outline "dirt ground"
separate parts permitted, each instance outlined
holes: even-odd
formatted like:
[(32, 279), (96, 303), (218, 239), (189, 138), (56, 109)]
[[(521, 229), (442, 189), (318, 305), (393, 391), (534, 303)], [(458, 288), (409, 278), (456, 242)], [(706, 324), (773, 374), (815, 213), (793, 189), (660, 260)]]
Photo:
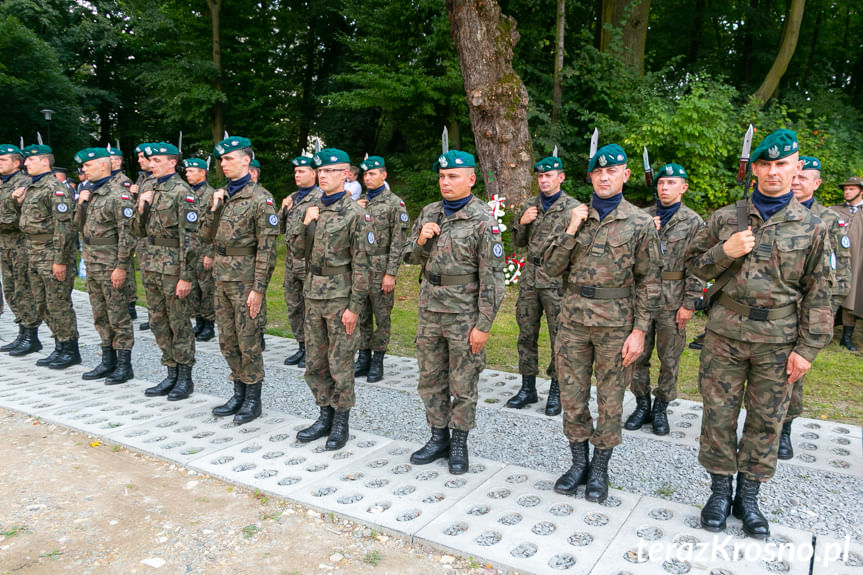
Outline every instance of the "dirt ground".
[(209, 574), (329, 574), (337, 572), (355, 574), (490, 574), (496, 571), (428, 549), (410, 548), (404, 540), (375, 532), (371, 528), (246, 490), (147, 455), (143, 455), (19, 413), (0, 409), (0, 574), (204, 573)]

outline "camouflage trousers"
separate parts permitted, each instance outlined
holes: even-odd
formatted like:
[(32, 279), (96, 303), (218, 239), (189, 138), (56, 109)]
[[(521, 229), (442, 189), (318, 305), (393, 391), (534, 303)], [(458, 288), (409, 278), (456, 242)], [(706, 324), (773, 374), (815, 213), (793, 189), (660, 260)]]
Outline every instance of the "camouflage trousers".
[(52, 258), (46, 254), (34, 253), (31, 248), (28, 268), (32, 299), (29, 304), (37, 318), (39, 313), (43, 313), (46, 322), (55, 338), (60, 342), (66, 342), (78, 339), (77, 323), (76, 316), (72, 303), (71, 296), (76, 270), (75, 259), (71, 258), (66, 265), (66, 276), (64, 281), (58, 281), (52, 272)]
[(384, 273), (374, 273), (371, 277), (369, 292), (358, 320), (359, 338), (359, 349), (378, 351), (386, 351), (389, 343), (391, 330), (391, 314), (394, 304), (394, 298), (395, 292), (384, 293), (381, 289)]
[[(613, 448), (621, 443), (621, 421), (624, 392), (631, 379), (631, 366), (623, 367), (621, 351), (624, 341), (631, 331), (628, 327), (592, 327), (574, 323), (560, 326), (557, 337), (556, 358), (562, 405), (564, 412), (563, 423), (564, 433), (570, 443), (590, 440), (595, 447), (602, 449)], [(596, 377), (596, 396), (598, 407), (598, 415), (595, 429), (589, 407), (592, 372)]]
[(645, 337), (644, 353), (636, 360), (633, 366), (630, 390), (638, 397), (650, 395), (650, 359), (655, 345), (660, 363), (660, 369), (657, 386), (654, 390), (655, 397), (666, 402), (670, 402), (677, 398), (677, 383), (679, 363), (684, 346), (686, 335), (685, 330), (678, 329), (676, 319), (676, 311), (660, 310), (651, 322)]
[(215, 316), (218, 329), (220, 351), (231, 369), (231, 380), (248, 384), (261, 383), (265, 377), (260, 338), (263, 315), (259, 314), (257, 318), (252, 319), (246, 302), (252, 287), (251, 282), (224, 282), (220, 281), (215, 283)]
[(146, 292), (150, 328), (162, 353), (161, 363), (166, 366), (186, 365), (191, 366), (195, 364), (195, 340), (189, 312), (191, 303), (188, 296), (182, 299), (177, 297), (175, 291), (179, 276), (161, 274), (157, 272), (142, 271), (142, 282)]
[[(305, 314), (304, 283), (304, 276), (300, 276), (292, 273), (290, 269), (286, 269), (283, 282), (284, 292), (284, 299), (289, 315), (289, 322), (293, 336), (299, 342), (305, 342), (305, 332), (304, 328)], [(289, 267), (286, 263), (286, 268)]]
[(542, 315), (545, 314), (547, 320), (552, 353), (551, 361), (546, 372), (551, 378), (556, 379), (555, 359), (554, 354), (557, 329), (557, 319), (560, 309), (561, 296), (558, 288), (538, 288), (521, 284), (516, 305), (516, 318), (519, 329), (517, 345), (519, 361), (519, 374), (535, 377), (538, 373), (538, 341)]
[(102, 347), (111, 347), (116, 350), (131, 350), (134, 342), (132, 322), (128, 311), (125, 287), (118, 289), (114, 288), (109, 276), (100, 275), (97, 277), (87, 274), (87, 288), (95, 327), (100, 336)]
[(792, 389), (789, 404), (783, 423), (789, 423), (802, 414), (803, 408), (803, 392), (805, 376), (802, 377), (792, 384)]
[(357, 349), (358, 333), (356, 328), (351, 336), (347, 335), (341, 316), (348, 306), (349, 298), (334, 298), (329, 300), (306, 299), (305, 312), (306, 364), (305, 379), (314, 396), (317, 406), (329, 406), (340, 412), (352, 408), (355, 402), (354, 383), (354, 355)]
[[(699, 387), (704, 403), (700, 443), (699, 461), (711, 474), (732, 475), (738, 471), (750, 479), (765, 481), (771, 478), (775, 472), (780, 431), (790, 399), (792, 386), (785, 371), (787, 361), (794, 344), (750, 343), (727, 338), (708, 330), (700, 358)], [(743, 402), (747, 410), (742, 437), (738, 443), (737, 433), (738, 417)]]
[(134, 255), (135, 251), (133, 250), (130, 254), (126, 268), (127, 275), (125, 283), (123, 287), (124, 297), (127, 303), (135, 304), (137, 301), (137, 290), (135, 270), (135, 259)]
[(194, 318), (202, 318), (205, 320), (211, 321), (215, 320), (214, 301), (215, 282), (213, 276), (212, 269), (206, 271), (203, 267), (202, 262), (199, 262), (192, 288), (190, 295), (191, 299), (190, 305), (191, 309), (190, 315)]
[(486, 359), (485, 349), (476, 354), (471, 351), (469, 340), (470, 331), (475, 327), (478, 315), (477, 311), (458, 313), (441, 313), (419, 310), (416, 345), (419, 373), (418, 392), (425, 406), (427, 421), (431, 428), (449, 428), (468, 431), (475, 427), (476, 409), (478, 398), (478, 381)]
[(26, 327), (33, 327), (39, 324), (42, 314), (33, 304), (28, 268), (28, 251), (24, 235), (19, 235), (17, 241), (9, 247), (0, 250), (0, 268), (2, 268), (3, 295), (17, 322)]

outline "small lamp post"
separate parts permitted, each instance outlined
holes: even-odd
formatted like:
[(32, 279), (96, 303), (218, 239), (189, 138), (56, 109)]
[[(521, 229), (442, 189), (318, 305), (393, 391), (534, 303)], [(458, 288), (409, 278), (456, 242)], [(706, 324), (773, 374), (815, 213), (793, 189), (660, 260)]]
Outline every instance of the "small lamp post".
[(50, 122), (55, 111), (47, 108), (40, 111), (44, 118), (46, 122), (47, 127), (46, 134), (47, 145), (51, 146), (51, 137)]

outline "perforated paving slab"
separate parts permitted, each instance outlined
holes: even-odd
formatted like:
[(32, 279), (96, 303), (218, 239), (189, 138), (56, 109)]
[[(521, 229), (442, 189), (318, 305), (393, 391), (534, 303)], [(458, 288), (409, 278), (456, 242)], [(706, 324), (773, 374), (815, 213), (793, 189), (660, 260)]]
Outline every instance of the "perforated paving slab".
[(803, 547), (811, 548), (811, 534), (770, 523), (771, 537), (765, 542), (744, 536), (740, 521), (730, 516), (726, 531), (716, 534), (705, 531), (700, 526), (700, 509), (686, 505), (643, 496), (624, 525), (598, 561), (592, 573), (596, 575), (660, 575), (692, 573), (716, 575), (764, 575), (776, 573), (809, 574), (809, 561), (778, 560), (775, 555), (769, 556), (770, 549), (778, 551), (779, 546), (790, 545), (794, 550)]
[(366, 433), (350, 430), (348, 444), (340, 450), (328, 451), (324, 449), (326, 437), (307, 443), (300, 443), (295, 438), (297, 431), (310, 425), (312, 421), (284, 415), (285, 421), (279, 426), (242, 443), (238, 443), (212, 454), (197, 458), (191, 463), (191, 467), (236, 483), (244, 484), (278, 495), (294, 498), (293, 494), (301, 490), (311, 490), (320, 485), (320, 481), (333, 472), (387, 446), (391, 440)]
[(863, 575), (863, 545), (853, 542), (849, 539), (842, 540), (820, 535), (816, 537), (815, 555), (812, 567), (812, 575)]
[(64, 407), (85, 405), (117, 393), (105, 385), (100, 388), (82, 380), (40, 378), (36, 381), (18, 378), (10, 374), (0, 375), (0, 406), (18, 410), (33, 415), (41, 415), (47, 412)]
[(553, 486), (557, 476), (516, 466), (506, 466), (480, 487), (416, 534), (417, 539), (492, 563), (499, 567), (530, 573), (546, 573), (562, 571), (581, 574), (590, 573), (602, 553), (616, 535), (638, 502), (639, 496), (611, 489), (609, 497), (603, 504), (589, 503), (583, 497), (583, 487), (573, 497), (554, 493)]
[(795, 456), (790, 460), (778, 462), (780, 463), (850, 474), (856, 477), (863, 476), (863, 440), (861, 440), (861, 428), (854, 426), (826, 421), (799, 418), (794, 420), (791, 436)]

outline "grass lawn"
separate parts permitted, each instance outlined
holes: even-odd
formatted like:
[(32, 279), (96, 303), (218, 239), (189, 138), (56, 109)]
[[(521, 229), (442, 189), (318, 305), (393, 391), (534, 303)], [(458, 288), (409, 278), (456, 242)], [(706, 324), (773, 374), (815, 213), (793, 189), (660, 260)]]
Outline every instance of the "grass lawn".
[[(843, 422), (859, 426), (863, 424), (863, 352), (851, 353), (838, 345), (840, 326), (832, 342), (819, 355), (806, 378), (803, 417)], [(395, 307), (392, 313), (392, 334), (389, 353), (415, 358), (414, 338), (416, 333), (417, 318), (418, 266), (402, 265), (396, 287)], [(515, 317), (515, 305), (518, 293), (518, 286), (510, 286), (495, 321), (487, 347), (487, 367), (510, 372), (518, 372), (518, 359), (516, 345), (518, 329)], [(278, 246), (278, 261), (267, 294), (268, 334), (292, 337), (282, 287), (285, 247), (281, 237)], [(678, 383), (680, 398), (701, 401), (698, 389), (698, 353), (686, 347), (681, 358)], [(545, 326), (540, 336), (540, 372), (548, 364), (550, 357), (550, 345)], [(699, 312), (687, 327), (688, 341), (703, 330), (705, 319)], [(654, 353), (651, 370), (654, 382), (658, 374), (659, 362)], [(863, 350), (862, 327), (858, 321), (856, 345)], [(146, 301), (143, 289), (139, 280), (138, 285), (138, 304), (144, 306)], [(85, 290), (84, 282), (76, 277), (75, 289)]]

